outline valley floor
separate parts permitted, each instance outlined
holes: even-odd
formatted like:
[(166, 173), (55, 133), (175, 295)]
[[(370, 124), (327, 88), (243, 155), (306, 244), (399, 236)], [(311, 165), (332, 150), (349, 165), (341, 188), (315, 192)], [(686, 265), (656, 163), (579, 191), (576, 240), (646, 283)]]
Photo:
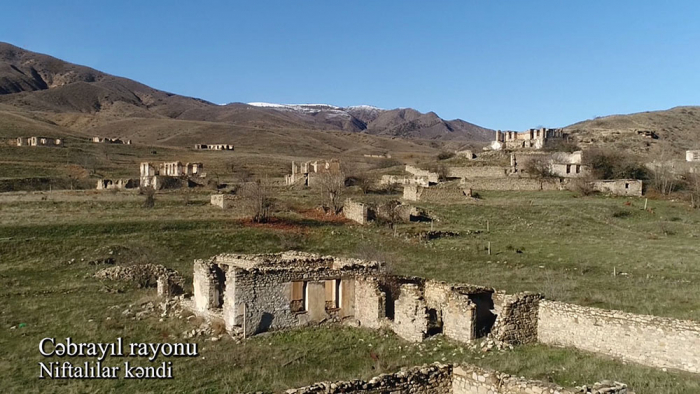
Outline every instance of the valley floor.
[[(216, 343), (199, 336), (200, 358), (173, 358), (175, 380), (74, 380), (50, 381), (37, 379), (39, 361), (65, 361), (42, 357), (37, 346), (44, 337), (69, 338), (82, 342), (112, 342), (119, 336), (131, 342), (182, 342), (182, 332), (194, 328), (186, 319), (161, 318), (156, 314), (136, 321), (121, 312), (156, 300), (155, 289), (138, 289), (132, 285), (94, 280), (92, 273), (105, 266), (88, 264), (112, 256), (118, 264), (155, 263), (179, 270), (191, 281), (193, 260), (225, 252), (258, 253), (293, 249), (332, 255), (384, 260), (393, 272), (449, 281), (484, 285), (512, 292), (526, 290), (544, 293), (547, 298), (585, 305), (700, 321), (700, 212), (676, 202), (650, 201), (646, 211), (643, 199), (576, 197), (569, 192), (533, 193), (484, 192), (478, 202), (447, 205), (417, 205), (428, 210), (435, 219), (432, 229), (459, 232), (458, 236), (420, 242), (413, 234), (431, 229), (431, 222), (401, 224), (395, 232), (379, 225), (362, 226), (323, 215), (314, 209), (320, 198), (315, 190), (284, 190), (279, 214), (270, 224), (252, 224), (236, 209), (224, 211), (209, 204), (208, 192), (157, 193), (154, 209), (142, 208), (143, 197), (136, 193), (96, 191), (0, 194), (0, 374), (5, 392), (73, 392), (123, 390), (135, 391), (222, 392), (278, 391), (319, 381), (368, 377), (427, 362), (468, 362), (510, 373), (571, 386), (608, 379), (625, 382), (638, 393), (700, 393), (700, 376), (627, 364), (573, 350), (528, 345), (514, 350), (485, 352), (441, 338), (411, 345), (390, 333), (348, 328), (326, 327), (261, 335), (239, 344), (225, 337)], [(354, 196), (361, 199), (378, 200), (399, 197), (388, 195)]]

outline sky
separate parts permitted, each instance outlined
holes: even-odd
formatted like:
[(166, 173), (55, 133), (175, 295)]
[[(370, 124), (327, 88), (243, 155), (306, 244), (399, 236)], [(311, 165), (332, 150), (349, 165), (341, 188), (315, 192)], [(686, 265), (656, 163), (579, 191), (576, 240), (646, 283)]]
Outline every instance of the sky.
[(599, 116), (665, 109), (683, 105), (700, 105), (700, 1), (599, 0), (401, 1), (311, 1), (166, 1), (162, 0), (86, 1), (37, 0), (5, 2), (0, 6), (0, 41), (142, 82), (154, 88), (216, 102), (323, 103), (344, 106), (365, 104), (385, 108), (411, 107), (423, 112), (433, 111), (445, 119), (459, 118), (492, 129), (521, 130), (538, 126), (559, 127)]

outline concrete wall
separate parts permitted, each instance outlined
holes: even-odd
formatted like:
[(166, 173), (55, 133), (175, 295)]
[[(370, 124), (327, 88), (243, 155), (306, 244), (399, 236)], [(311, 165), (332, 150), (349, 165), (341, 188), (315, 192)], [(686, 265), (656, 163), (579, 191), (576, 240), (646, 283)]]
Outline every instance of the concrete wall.
[(594, 189), (603, 193), (607, 193), (615, 195), (626, 196), (643, 196), (643, 181), (630, 179), (621, 179), (619, 180), (597, 180), (590, 183)]
[(505, 178), (509, 169), (508, 167), (492, 166), (470, 166), (468, 167), (447, 167), (447, 176), (450, 178), (466, 178), (470, 179), (475, 178)]
[(554, 190), (562, 190), (562, 183), (557, 179), (545, 179), (527, 178), (509, 177), (501, 179), (482, 179), (462, 180), (461, 185), (474, 191), (531, 191)]
[(350, 199), (346, 199), (343, 206), (343, 214), (347, 219), (352, 220), (360, 224), (366, 224), (368, 221), (368, 209), (367, 205)]
[(700, 372), (700, 323), (645, 315), (638, 315), (617, 311), (586, 307), (558, 302), (541, 300), (539, 304), (538, 333), (539, 342), (547, 344), (572, 347), (603, 354), (655, 367), (675, 368), (696, 373)]

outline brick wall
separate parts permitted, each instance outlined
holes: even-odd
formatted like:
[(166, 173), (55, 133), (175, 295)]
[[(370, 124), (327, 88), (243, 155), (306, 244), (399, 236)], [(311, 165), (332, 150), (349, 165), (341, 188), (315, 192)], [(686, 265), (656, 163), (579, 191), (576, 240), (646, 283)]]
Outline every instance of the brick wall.
[(675, 368), (696, 373), (700, 372), (700, 323), (645, 315), (638, 315), (612, 310), (607, 310), (551, 301), (541, 300), (539, 307), (538, 338), (541, 343), (552, 345), (567, 346), (620, 358), (655, 367)]

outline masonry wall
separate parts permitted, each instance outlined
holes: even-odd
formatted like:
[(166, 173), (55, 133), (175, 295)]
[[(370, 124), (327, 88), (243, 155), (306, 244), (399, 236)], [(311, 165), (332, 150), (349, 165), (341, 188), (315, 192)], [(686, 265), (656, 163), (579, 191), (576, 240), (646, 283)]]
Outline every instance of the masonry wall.
[(380, 290), (378, 280), (371, 278), (358, 278), (354, 281), (355, 299), (354, 316), (359, 322), (361, 327), (365, 327), (377, 329), (381, 327), (382, 322), (386, 316), (386, 294)]
[(424, 291), (424, 296), (429, 309), (435, 309), (440, 315), (443, 327), (443, 333), (445, 336), (461, 342), (468, 342), (475, 339), (476, 305), (471, 302), (468, 295), (460, 293), (448, 283), (429, 280), (425, 282)]
[(472, 166), (468, 167), (449, 167), (447, 170), (447, 176), (451, 178), (466, 178), (470, 179), (475, 178), (502, 178), (506, 177), (508, 168), (496, 166)]
[(470, 188), (474, 191), (536, 191), (561, 190), (562, 186), (561, 182), (557, 179), (548, 180), (548, 179), (527, 178), (509, 177), (500, 179), (477, 179), (463, 180), (461, 183), (462, 186)]
[(674, 368), (696, 373), (700, 372), (700, 323), (645, 315), (638, 315), (612, 310), (607, 310), (551, 301), (541, 300), (539, 304), (538, 338), (541, 343), (571, 347), (616, 357), (654, 367)]
[(497, 313), (497, 317), (491, 332), (492, 335), (496, 340), (514, 345), (533, 343), (538, 342), (538, 317), (539, 303), (542, 298), (540, 294), (520, 293), (512, 295), (498, 294), (494, 295), (494, 306)]
[(427, 336), (428, 328), (428, 309), (427, 304), (419, 285), (411, 283), (407, 283), (400, 286), (400, 296), (395, 300), (394, 307), (394, 321), (392, 325), (392, 330), (399, 336), (406, 340), (416, 342), (420, 342)]
[(333, 382), (322, 382), (309, 386), (285, 391), (286, 394), (325, 394), (346, 393), (369, 394), (452, 394), (452, 365), (434, 364), (420, 367), (415, 367), (391, 374), (383, 374), (366, 381), (360, 380)]
[(210, 202), (211, 204), (219, 207), (223, 209), (228, 209), (232, 207), (234, 200), (234, 196), (226, 194), (215, 194), (211, 195)]
[(408, 184), (415, 185), (428, 186), (430, 182), (428, 177), (416, 176), (387, 175), (383, 175), (380, 180), (380, 184), (383, 185), (393, 184), (410, 185)]
[(414, 185), (406, 185), (404, 188), (403, 198), (410, 201), (415, 201), (432, 202), (436, 203), (448, 201), (466, 201), (468, 192), (462, 187), (443, 187), (439, 186), (425, 187)]
[(439, 177), (437, 173), (432, 172), (415, 167), (410, 165), (406, 165), (405, 171), (416, 176), (423, 177), (427, 177), (430, 183), (438, 183)]
[(643, 181), (639, 180), (603, 180), (593, 181), (591, 184), (595, 190), (605, 193), (624, 196), (642, 196), (643, 192)]
[(354, 221), (360, 224), (366, 224), (368, 220), (368, 208), (365, 204), (355, 201), (351, 199), (347, 199), (344, 203), (343, 209), (343, 213), (346, 218), (350, 220)]
[(553, 384), (535, 380), (529, 380), (513, 376), (496, 371), (490, 371), (471, 365), (462, 365), (453, 367), (452, 376), (452, 394), (543, 394), (548, 393), (569, 394), (579, 393), (612, 394), (633, 394), (625, 384), (617, 382), (603, 383), (597, 383), (586, 389), (582, 390), (570, 388), (566, 388)]

